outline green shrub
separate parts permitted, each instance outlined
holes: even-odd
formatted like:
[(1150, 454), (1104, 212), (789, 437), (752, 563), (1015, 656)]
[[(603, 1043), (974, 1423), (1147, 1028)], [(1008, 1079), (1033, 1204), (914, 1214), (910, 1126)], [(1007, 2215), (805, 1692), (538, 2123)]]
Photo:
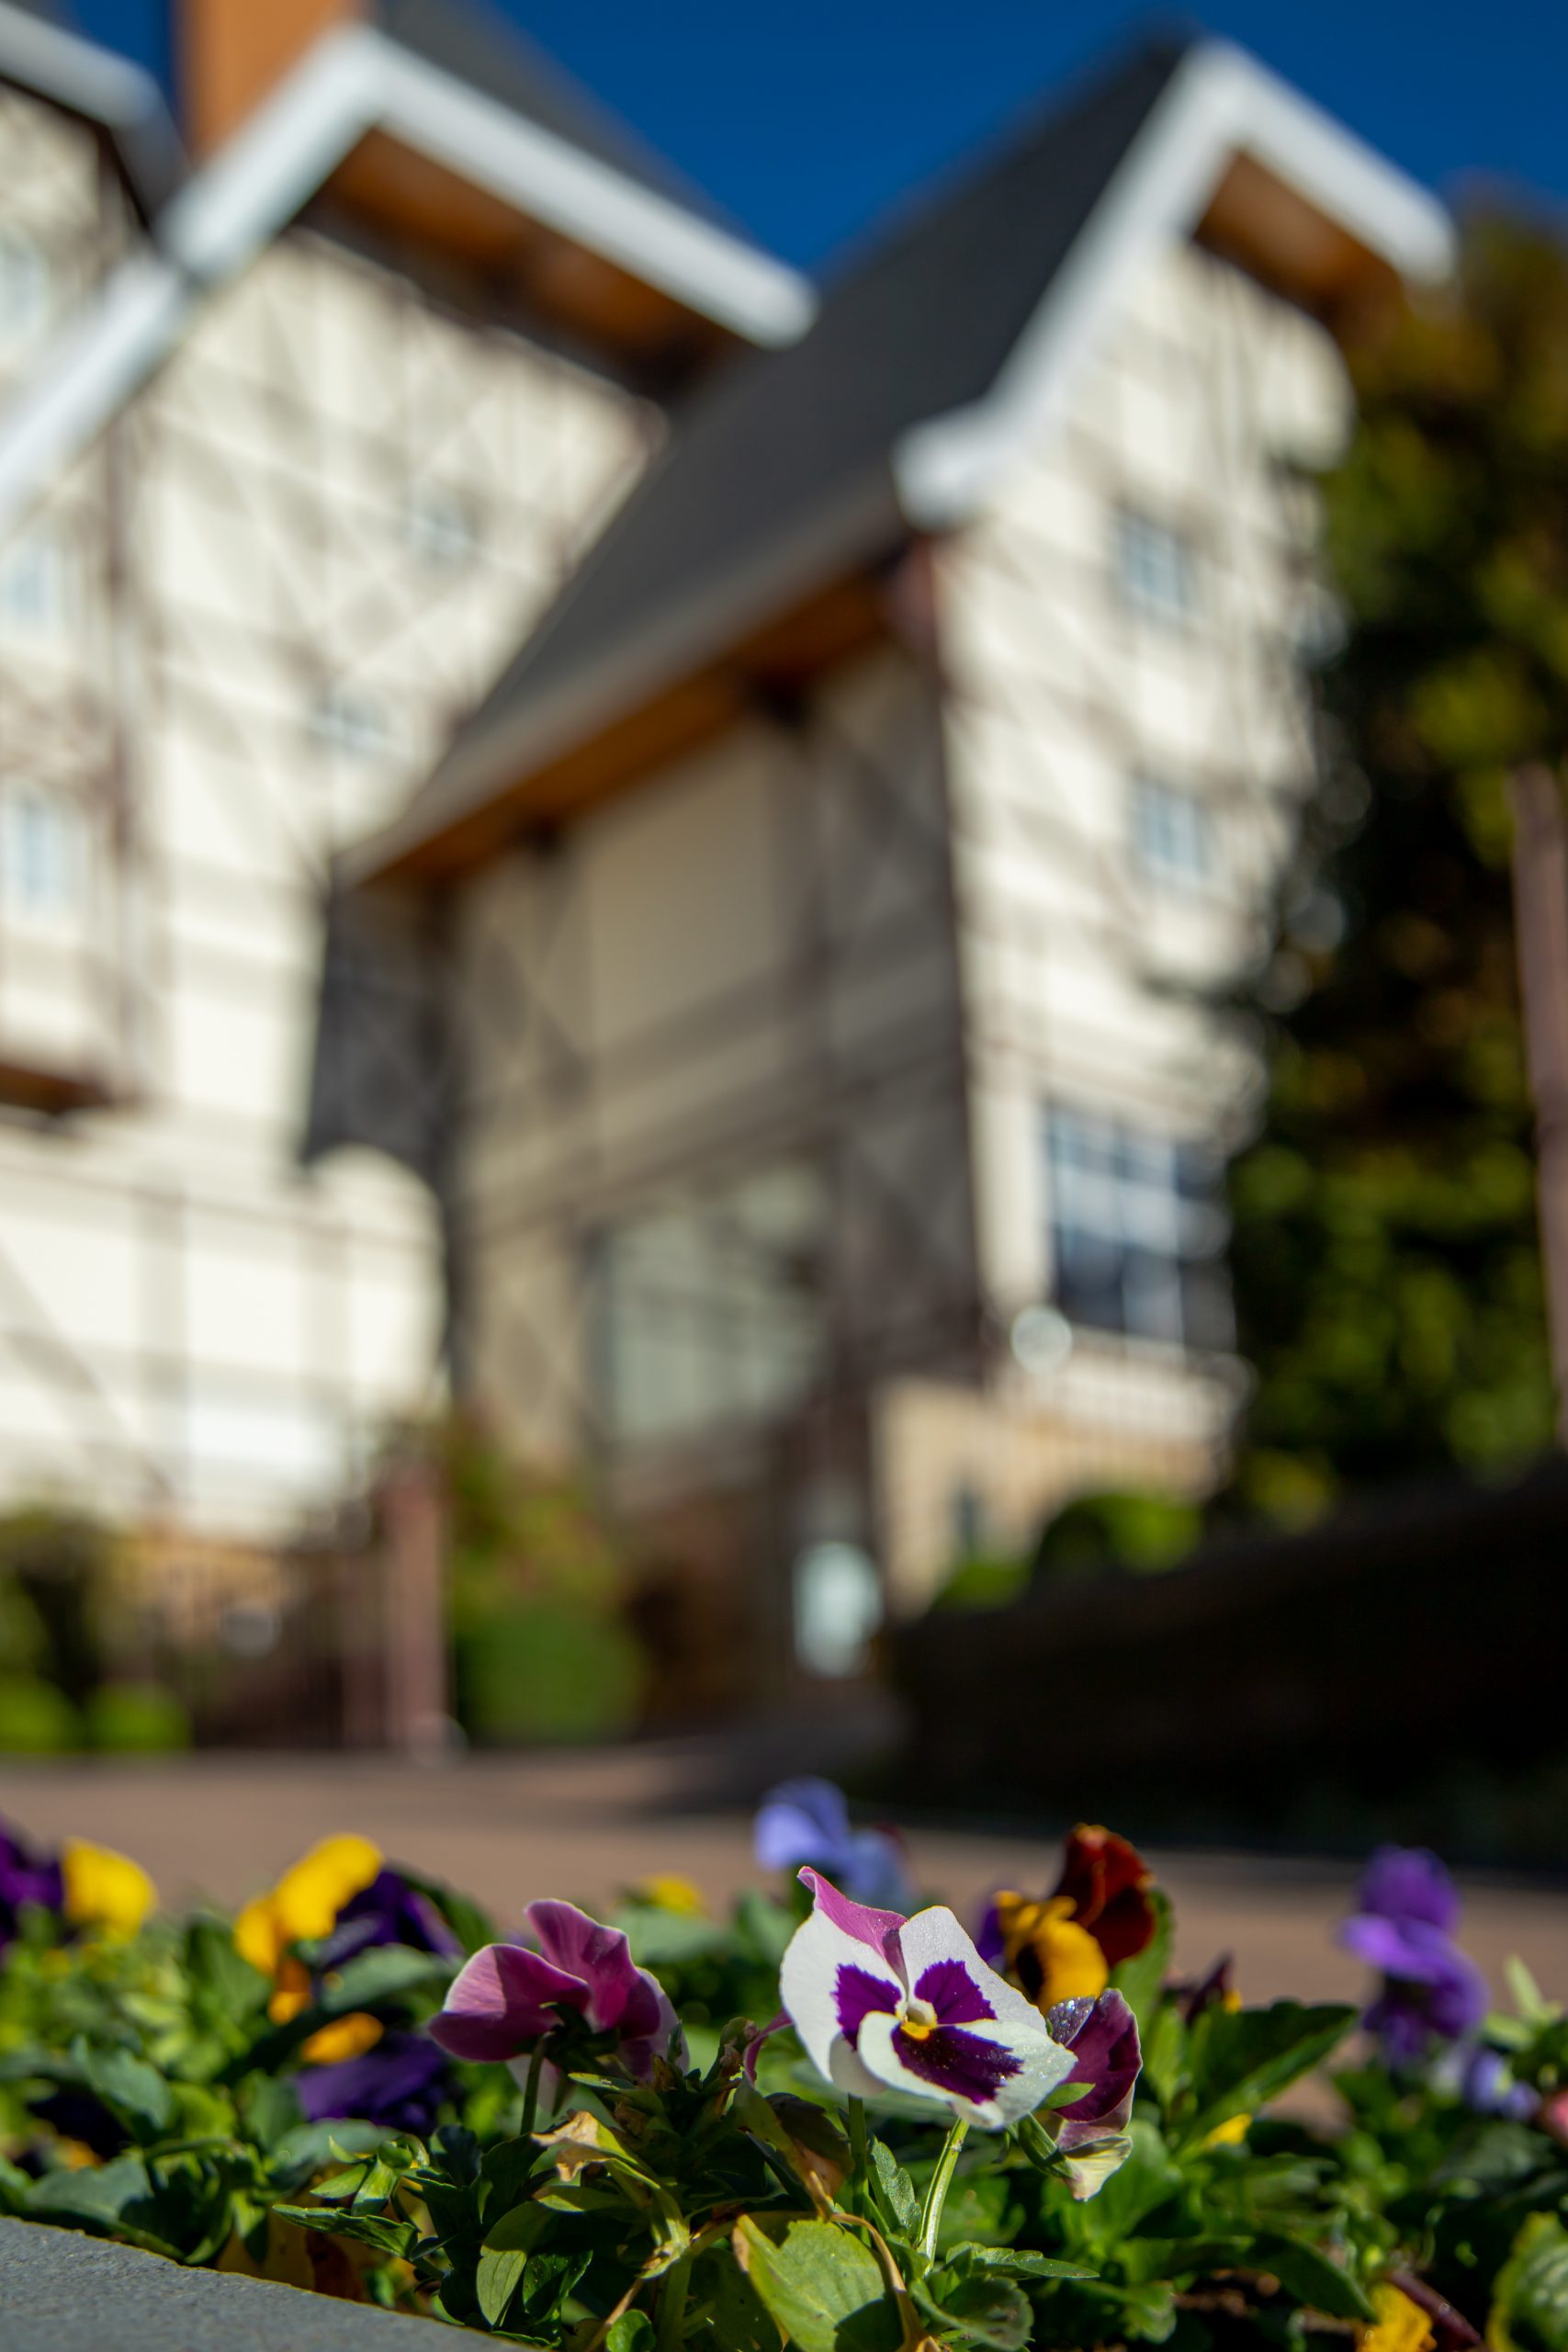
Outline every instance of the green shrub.
[(456, 1660), (458, 1709), (465, 1729), (478, 1744), (500, 1746), (595, 1740), (626, 1733), (636, 1722), (640, 1693), (641, 1656), (635, 1639), (616, 1619), (563, 1600), (545, 1599), (516, 1603), (458, 1632)]
[(90, 1695), (84, 1711), (87, 1741), (96, 1749), (123, 1753), (166, 1753), (189, 1747), (192, 1730), (186, 1708), (175, 1693), (161, 1684), (124, 1682), (103, 1684)]
[(0, 1751), (19, 1754), (56, 1754), (75, 1750), (82, 1743), (81, 1717), (62, 1692), (52, 1684), (32, 1674), (0, 1675)]
[(1201, 1532), (1201, 1511), (1190, 1502), (1159, 1495), (1131, 1492), (1109, 1492), (1080, 1497), (1059, 1512), (1043, 1529), (1035, 1557), (1036, 1573), (1048, 1577), (1091, 1574), (1110, 1567), (1151, 1574), (1173, 1566), (1195, 1547)]

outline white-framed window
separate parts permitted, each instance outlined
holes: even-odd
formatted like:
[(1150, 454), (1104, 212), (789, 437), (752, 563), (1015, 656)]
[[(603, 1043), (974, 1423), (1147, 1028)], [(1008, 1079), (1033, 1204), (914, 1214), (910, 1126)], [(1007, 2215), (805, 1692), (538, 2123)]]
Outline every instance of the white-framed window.
[(1196, 604), (1196, 560), (1190, 540), (1181, 530), (1136, 508), (1122, 505), (1115, 511), (1114, 559), (1117, 585), (1123, 604), (1132, 611), (1171, 626), (1189, 619)]
[(417, 482), (410, 488), (402, 511), (402, 532), (406, 546), (419, 560), (434, 569), (457, 570), (470, 561), (477, 550), (480, 536), (479, 518), (472, 501), (455, 489), (439, 483)]
[(0, 344), (22, 343), (39, 334), (48, 322), (53, 304), (53, 273), (48, 254), (31, 239), (15, 229), (0, 232)]
[(337, 682), (321, 690), (310, 712), (310, 733), (320, 747), (360, 760), (370, 760), (384, 754), (390, 746), (391, 732), (386, 710), (374, 695), (361, 689)]
[(39, 522), (27, 527), (0, 547), (0, 622), (13, 629), (37, 635), (53, 634), (64, 628), (71, 617), (74, 597), (74, 565), (72, 548), (51, 522)]
[(1202, 887), (1213, 874), (1215, 860), (1213, 809), (1203, 797), (1157, 777), (1141, 774), (1134, 778), (1132, 792), (1132, 835), (1136, 865), (1150, 881), (1187, 892)]
[(1221, 1348), (1232, 1343), (1233, 1326), (1224, 1256), (1229, 1227), (1221, 1197), (1218, 1156), (1201, 1145), (1180, 1142), (1105, 1114), (1057, 1107), (1046, 1113), (1050, 1232), (1055, 1305), (1074, 1325), (1194, 1348)]
[(82, 808), (74, 799), (29, 782), (12, 781), (0, 787), (0, 906), (42, 922), (59, 921), (80, 906), (85, 890), (87, 859)]

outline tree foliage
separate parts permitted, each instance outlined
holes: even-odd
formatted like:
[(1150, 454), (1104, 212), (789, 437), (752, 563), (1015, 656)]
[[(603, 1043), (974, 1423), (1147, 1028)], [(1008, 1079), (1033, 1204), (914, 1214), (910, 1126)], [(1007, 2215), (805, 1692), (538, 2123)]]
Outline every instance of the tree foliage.
[(1235, 1491), (1274, 1517), (1309, 1516), (1343, 1488), (1440, 1471), (1497, 1474), (1549, 1443), (1551, 1406), (1510, 884), (1510, 775), (1529, 762), (1561, 770), (1568, 737), (1568, 247), (1544, 226), (1494, 210), (1466, 223), (1457, 282), (1386, 326), (1352, 361), (1359, 418), (1345, 462), (1325, 485), (1327, 550), (1346, 626), (1323, 671), (1326, 774), (1285, 885), (1280, 946), (1259, 990), (1269, 1034), (1268, 1096), (1260, 1136), (1232, 1172), (1240, 1345), (1259, 1376)]

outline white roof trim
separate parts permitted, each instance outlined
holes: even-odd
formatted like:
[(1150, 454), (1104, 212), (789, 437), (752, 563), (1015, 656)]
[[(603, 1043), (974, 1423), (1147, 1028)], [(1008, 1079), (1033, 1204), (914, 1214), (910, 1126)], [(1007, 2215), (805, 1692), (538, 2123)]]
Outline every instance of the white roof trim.
[(71, 108), (107, 124), (129, 126), (163, 113), (163, 97), (153, 78), (134, 63), (28, 11), (0, 4), (0, 69)]
[(983, 401), (914, 427), (898, 444), (892, 461), (902, 505), (917, 528), (949, 528), (971, 515), (999, 476), (1061, 413), (1100, 338), (1152, 251), (1195, 230), (1229, 161), (1246, 152), (1413, 281), (1438, 280), (1449, 274), (1455, 261), (1452, 225), (1438, 201), (1244, 52), (1224, 43), (1204, 43), (1184, 58), (1054, 279), (1050, 290)]
[[(777, 261), (412, 57), (374, 28), (353, 25), (324, 37), (158, 219), (158, 252), (137, 254), (116, 271), (93, 306), (47, 346), (21, 395), (0, 418), (0, 533), (110, 421), (177, 343), (206, 290), (234, 274), (278, 232), (372, 127), (385, 130), (706, 315), (761, 344), (787, 344), (809, 325), (817, 302), (807, 281)], [(0, 4), (0, 25), (16, 13)]]

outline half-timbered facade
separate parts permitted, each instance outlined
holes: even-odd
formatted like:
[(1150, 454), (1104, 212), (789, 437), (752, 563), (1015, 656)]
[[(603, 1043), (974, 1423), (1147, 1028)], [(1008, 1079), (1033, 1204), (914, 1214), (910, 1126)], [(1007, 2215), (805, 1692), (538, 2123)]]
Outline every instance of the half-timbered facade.
[[(706, 214), (498, 25), (446, 5), (259, 12), (246, 0), (192, 0), (185, 18), (198, 164), (146, 192), (158, 101), (139, 74), (69, 43), (85, 90), (73, 112), (32, 66), (33, 19), (0, 7), (0, 1492), (67, 1495), (169, 1531), (265, 1538), (343, 1494), (392, 1420), (435, 1405), (446, 1379), (443, 1220), (424, 1171), (348, 1148), (301, 1165), (331, 859), (403, 803), (657, 446), (665, 404), (741, 341), (793, 332), (807, 313), (807, 289)], [(105, 80), (104, 120), (85, 112)]]
[(1251, 1075), (1237, 1043), (1201, 1001), (1262, 946), (1280, 844), (1314, 773), (1303, 643), (1325, 620), (1305, 469), (1331, 456), (1347, 418), (1336, 328), (1447, 254), (1437, 208), (1247, 60), (1206, 44), (1141, 51), (961, 186), (918, 209), (828, 288), (813, 331), (711, 387), (411, 807), (348, 861), (364, 927), (442, 917), (429, 970), (448, 1011), (439, 1114), (455, 1141), (449, 1206), (464, 1376), (528, 1445), (593, 1452), (663, 1538), (749, 1570), (774, 1620), (793, 1566), (830, 1585), (854, 1557), (875, 1557), (898, 1605), (917, 1605), (961, 1553), (1025, 1543), (1053, 1502), (1106, 1481), (1194, 1491), (1216, 1476), (1236, 1402), (1216, 1177)]

